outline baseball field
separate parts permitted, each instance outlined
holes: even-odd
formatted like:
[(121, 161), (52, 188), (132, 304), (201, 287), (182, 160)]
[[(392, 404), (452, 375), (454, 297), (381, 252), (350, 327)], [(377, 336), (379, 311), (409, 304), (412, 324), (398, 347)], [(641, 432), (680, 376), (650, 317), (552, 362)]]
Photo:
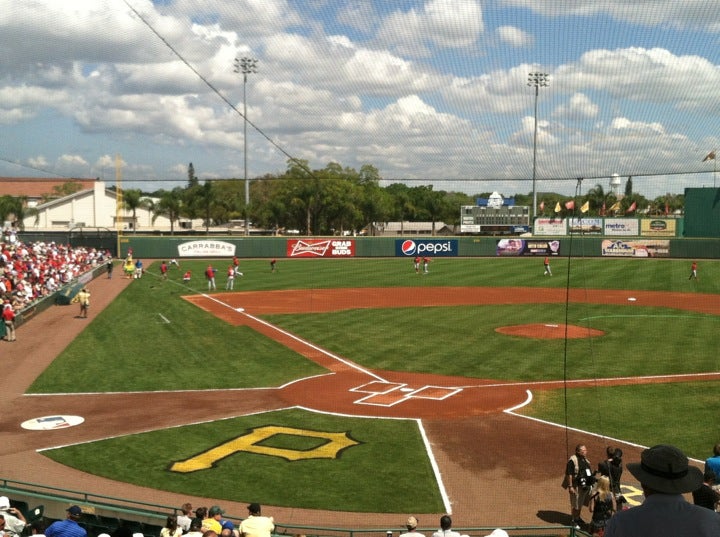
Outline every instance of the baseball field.
[[(98, 279), (90, 285), (94, 297), (113, 296), (106, 306), (91, 309), (90, 320), (74, 319), (68, 307), (64, 327), (80, 332), (30, 383), (22, 398), (34, 412), (81, 414), (82, 425), (33, 442), (52, 482), (66, 475), (65, 487), (112, 488), (174, 506), (186, 498), (227, 505), (243, 515), (242, 502), (260, 501), (287, 523), (363, 526), (400, 524), (404, 513), (420, 514), (432, 526), (436, 515), (451, 511), (463, 526), (566, 523), (567, 501), (559, 484), (566, 458), (578, 442), (588, 443), (591, 461), (600, 462), (606, 444), (621, 445), (631, 461), (643, 446), (672, 442), (700, 461), (720, 438), (716, 417), (720, 364), (720, 262), (700, 260), (700, 280), (689, 280), (689, 260), (552, 259), (553, 277), (543, 275), (542, 259), (433, 259), (426, 274), (415, 274), (410, 258), (336, 260), (280, 260), (274, 273), (266, 260), (242, 260), (233, 290), (225, 290), (227, 260), (210, 260), (217, 269), (216, 290), (209, 292), (203, 273), (208, 260), (186, 261), (162, 281), (155, 262), (139, 280)], [(26, 325), (26, 330), (43, 330), (43, 316)], [(180, 277), (189, 268), (195, 276), (188, 283)]]

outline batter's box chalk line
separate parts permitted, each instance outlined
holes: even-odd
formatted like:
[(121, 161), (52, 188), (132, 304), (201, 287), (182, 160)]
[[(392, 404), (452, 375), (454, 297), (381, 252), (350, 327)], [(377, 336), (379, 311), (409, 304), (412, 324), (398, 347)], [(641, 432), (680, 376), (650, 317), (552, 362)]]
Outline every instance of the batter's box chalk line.
[(369, 394), (353, 402), (356, 404), (361, 404), (387, 407), (391, 407), (403, 402), (418, 399), (442, 401), (461, 392), (463, 388), (450, 388), (430, 385), (426, 385), (419, 388), (410, 388), (406, 383), (393, 383), (377, 381), (373, 381), (348, 390), (352, 392)]

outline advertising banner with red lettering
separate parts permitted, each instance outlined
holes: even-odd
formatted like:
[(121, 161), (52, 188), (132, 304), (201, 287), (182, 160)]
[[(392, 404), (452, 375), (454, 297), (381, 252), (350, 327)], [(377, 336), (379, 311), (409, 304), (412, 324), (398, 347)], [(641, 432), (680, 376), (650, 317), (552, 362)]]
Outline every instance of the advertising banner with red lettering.
[(287, 257), (355, 257), (355, 241), (348, 239), (291, 239), (287, 241)]

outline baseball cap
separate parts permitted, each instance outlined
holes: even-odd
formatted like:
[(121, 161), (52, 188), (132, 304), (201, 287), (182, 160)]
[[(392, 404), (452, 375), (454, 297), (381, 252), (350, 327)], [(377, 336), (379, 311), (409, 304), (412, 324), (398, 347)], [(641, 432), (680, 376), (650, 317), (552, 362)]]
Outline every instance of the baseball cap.
[(0, 496), (0, 509), (8, 509), (10, 506), (9, 498), (6, 496)]
[(211, 517), (224, 514), (224, 512), (219, 506), (215, 505), (209, 509), (208, 515)]
[(66, 510), (70, 515), (77, 516), (82, 515), (83, 511), (82, 510), (79, 506), (75, 505), (73, 505)]
[(411, 516), (407, 519), (406, 526), (409, 528), (413, 528), (413, 529), (417, 527), (418, 521), (415, 516)]

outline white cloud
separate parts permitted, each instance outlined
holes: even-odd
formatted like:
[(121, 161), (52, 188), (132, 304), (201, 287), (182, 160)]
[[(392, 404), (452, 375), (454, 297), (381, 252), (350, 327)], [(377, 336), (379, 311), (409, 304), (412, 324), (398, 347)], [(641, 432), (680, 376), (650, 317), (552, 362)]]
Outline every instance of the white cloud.
[(533, 44), (534, 40), (532, 36), (526, 32), (514, 26), (500, 26), (495, 31), (499, 41), (504, 44), (514, 47), (525, 47)]
[(571, 96), (567, 104), (560, 105), (553, 114), (557, 117), (568, 119), (584, 119), (597, 117), (599, 113), (599, 106), (591, 101), (591, 99), (586, 95), (582, 93), (577, 93)]

